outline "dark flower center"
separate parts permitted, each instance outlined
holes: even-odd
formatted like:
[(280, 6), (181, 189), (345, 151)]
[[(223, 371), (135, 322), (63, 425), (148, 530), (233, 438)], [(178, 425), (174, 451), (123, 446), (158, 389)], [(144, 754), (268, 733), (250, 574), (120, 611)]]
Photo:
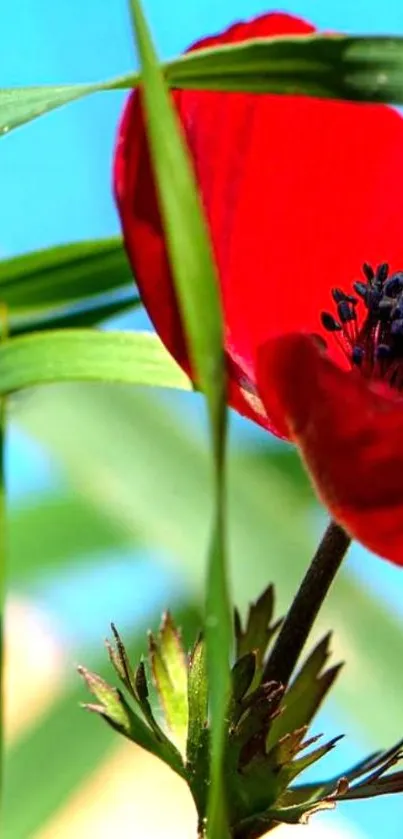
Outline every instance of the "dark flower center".
[[(333, 288), (331, 292), (337, 313), (337, 317), (327, 312), (321, 312), (322, 325), (327, 332), (332, 333), (352, 366), (358, 367), (365, 377), (380, 378), (386, 381), (390, 386), (403, 391), (403, 272), (398, 272), (389, 276), (389, 266), (384, 262), (375, 269), (364, 262), (363, 269), (364, 280), (353, 283), (354, 295), (348, 294), (338, 288)], [(362, 325), (358, 327), (357, 308), (360, 303), (364, 305), (366, 310)]]

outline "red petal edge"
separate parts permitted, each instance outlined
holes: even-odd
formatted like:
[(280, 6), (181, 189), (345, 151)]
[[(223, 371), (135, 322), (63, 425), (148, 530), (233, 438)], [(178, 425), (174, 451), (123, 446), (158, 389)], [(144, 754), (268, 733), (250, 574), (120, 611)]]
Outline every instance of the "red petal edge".
[(267, 412), (283, 425), (297, 445), (319, 496), (335, 519), (355, 538), (372, 551), (399, 565), (403, 565), (403, 398), (387, 388), (383, 394), (356, 371), (345, 372), (328, 359), (311, 336), (291, 334), (269, 341), (258, 353), (257, 366), (259, 391)]

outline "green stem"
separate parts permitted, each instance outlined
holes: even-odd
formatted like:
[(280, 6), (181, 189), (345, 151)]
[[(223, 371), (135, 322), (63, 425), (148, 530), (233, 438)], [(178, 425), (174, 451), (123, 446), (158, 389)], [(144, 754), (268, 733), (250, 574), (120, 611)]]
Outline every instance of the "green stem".
[(4, 777), (3, 773), (4, 727), (4, 621), (6, 590), (6, 500), (4, 467), (5, 453), (5, 423), (6, 401), (4, 397), (0, 401), (0, 826), (2, 822), (3, 802), (3, 783)]
[(326, 596), (350, 544), (351, 540), (341, 526), (331, 520), (285, 619), (275, 644), (266, 664), (264, 674), (264, 681), (276, 680), (286, 686), (291, 676), (321, 606)]
[[(6, 494), (5, 471), (5, 437), (6, 415), (6, 397), (2, 396), (0, 400), (0, 832), (3, 825), (4, 763), (4, 670), (5, 666), (4, 655), (4, 626), (6, 591), (7, 532), (6, 525)], [(8, 338), (8, 315), (6, 307), (0, 304), (0, 342)]]

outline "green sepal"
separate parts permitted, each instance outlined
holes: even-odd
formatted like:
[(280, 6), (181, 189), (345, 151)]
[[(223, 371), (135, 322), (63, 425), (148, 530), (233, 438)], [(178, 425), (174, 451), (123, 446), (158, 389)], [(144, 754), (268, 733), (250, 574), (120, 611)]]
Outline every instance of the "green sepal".
[(256, 657), (256, 671), (260, 672), (268, 648), (276, 633), (281, 626), (282, 620), (274, 621), (275, 598), (274, 587), (271, 583), (256, 601), (250, 604), (244, 628), (243, 628), (239, 612), (236, 608), (234, 613), (236, 648), (236, 661), (249, 653), (254, 652)]
[(268, 749), (272, 746), (286, 734), (305, 725), (309, 725), (340, 672), (342, 665), (340, 664), (324, 670), (325, 665), (330, 655), (329, 647), (332, 634), (328, 633), (314, 649), (287, 690), (281, 705), (281, 712), (271, 728), (268, 740)]
[(188, 669), (188, 703), (189, 715), (186, 770), (188, 783), (195, 801), (200, 821), (206, 817), (208, 789), (210, 736), (208, 711), (207, 665), (206, 656), (206, 647), (204, 638), (200, 634), (189, 656)]
[(187, 663), (181, 640), (180, 634), (173, 622), (168, 611), (163, 617), (160, 630), (157, 636), (149, 633), (149, 654), (154, 683), (156, 688), (166, 724), (173, 740), (184, 759), (186, 758), (188, 727), (188, 686)]

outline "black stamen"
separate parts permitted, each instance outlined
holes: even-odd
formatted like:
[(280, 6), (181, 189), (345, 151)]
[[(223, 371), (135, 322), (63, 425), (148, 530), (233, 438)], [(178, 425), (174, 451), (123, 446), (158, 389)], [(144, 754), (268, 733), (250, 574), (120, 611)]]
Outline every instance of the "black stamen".
[(372, 266), (367, 263), (363, 263), (362, 270), (368, 282), (371, 282), (374, 278), (375, 275)]
[(403, 304), (401, 301), (393, 310), (391, 317), (393, 322), (394, 321), (399, 320), (403, 318)]
[(331, 292), (333, 299), (336, 303), (336, 304), (346, 300), (347, 299), (347, 295), (339, 288), (333, 288), (332, 287)]
[[(352, 366), (360, 368), (361, 374), (367, 378), (375, 377), (384, 381), (390, 386), (396, 388), (403, 393), (403, 270), (388, 277), (389, 267), (386, 262), (378, 265), (375, 271), (368, 263), (364, 263), (362, 270), (367, 282), (360, 281), (354, 282), (353, 287), (357, 297), (347, 293), (338, 287), (332, 287), (331, 293), (336, 309), (336, 318), (328, 312), (321, 312), (321, 320), (323, 329), (330, 333), (342, 333), (335, 336), (336, 343)], [(357, 306), (359, 299), (364, 303), (365, 309), (357, 320)]]
[(321, 315), (321, 321), (323, 326), (325, 330), (331, 332), (340, 331), (342, 327), (341, 326), (330, 313), (322, 312)]
[(377, 266), (376, 273), (376, 279), (380, 285), (383, 285), (388, 275), (389, 267), (388, 263), (381, 263), (381, 264)]
[(354, 282), (353, 287), (356, 292), (360, 297), (364, 299), (364, 301), (366, 300), (368, 293), (368, 287), (365, 283), (361, 282)]
[(337, 308), (338, 315), (342, 324), (343, 324), (356, 319), (356, 314), (350, 303), (346, 300), (342, 300), (342, 301), (338, 303)]
[(357, 346), (352, 347), (351, 359), (353, 364), (357, 366), (360, 366), (363, 360), (365, 355), (364, 351), (361, 347)]
[(396, 337), (403, 337), (403, 320), (401, 317), (400, 319), (394, 320), (392, 321), (391, 328), (391, 334)]
[(403, 272), (397, 272), (390, 277), (385, 283), (383, 290), (384, 295), (393, 298), (397, 297), (403, 290)]
[(390, 347), (384, 344), (379, 344), (377, 348), (376, 349), (375, 355), (377, 360), (380, 361), (386, 360), (390, 358), (392, 353)]

